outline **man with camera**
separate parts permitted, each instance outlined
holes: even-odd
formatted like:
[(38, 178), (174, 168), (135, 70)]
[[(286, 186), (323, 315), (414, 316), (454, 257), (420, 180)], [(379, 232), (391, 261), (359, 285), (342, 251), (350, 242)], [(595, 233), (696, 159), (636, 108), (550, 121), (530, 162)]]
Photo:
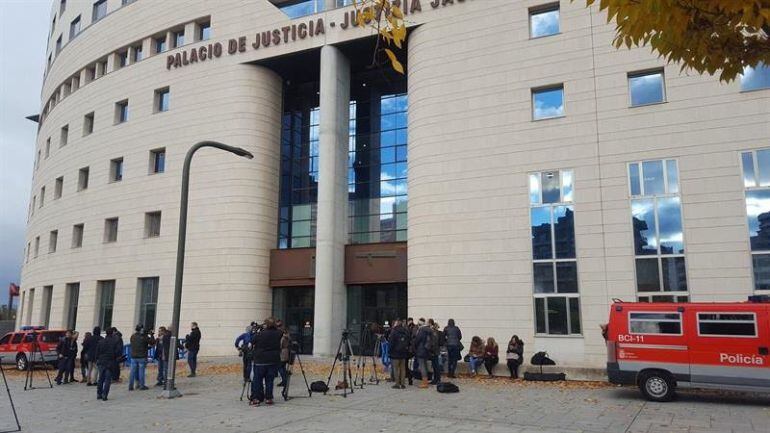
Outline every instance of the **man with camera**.
[(263, 402), (269, 405), (273, 405), (273, 388), (278, 366), (281, 362), (281, 341), (283, 336), (283, 332), (277, 328), (275, 318), (271, 318), (265, 319), (264, 326), (262, 331), (254, 335), (251, 342), (254, 378), (251, 385), (252, 388), (250, 406), (258, 406)]
[(235, 347), (238, 351), (238, 355), (242, 357), (243, 371), (243, 378), (244, 384), (250, 380), (251, 372), (251, 355), (248, 349), (252, 339), (252, 335), (256, 334), (257, 331), (255, 322), (252, 322), (250, 326), (246, 328), (245, 332), (238, 336), (235, 341)]
[(145, 384), (145, 374), (147, 362), (147, 357), (149, 346), (155, 344), (154, 331), (152, 330), (145, 332), (143, 325), (140, 324), (135, 327), (135, 332), (130, 339), (131, 361), (129, 384), (128, 390), (131, 391), (134, 389), (134, 382), (137, 381), (139, 390), (145, 390), (149, 389)]

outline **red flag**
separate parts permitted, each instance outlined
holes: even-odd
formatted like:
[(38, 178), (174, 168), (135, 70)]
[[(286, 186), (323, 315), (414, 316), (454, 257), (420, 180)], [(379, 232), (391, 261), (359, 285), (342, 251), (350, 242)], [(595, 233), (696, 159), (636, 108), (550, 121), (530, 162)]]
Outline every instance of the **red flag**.
[(10, 283), (9, 290), (9, 294), (11, 297), (15, 296), (19, 296), (20, 292), (20, 288), (14, 283)]

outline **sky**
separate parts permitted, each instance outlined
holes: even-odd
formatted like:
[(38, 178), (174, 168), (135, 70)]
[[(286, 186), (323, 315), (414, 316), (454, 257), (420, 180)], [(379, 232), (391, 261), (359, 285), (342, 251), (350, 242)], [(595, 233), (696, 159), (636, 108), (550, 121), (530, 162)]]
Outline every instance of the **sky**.
[(48, 31), (49, 0), (0, 0), (0, 304), (7, 299), (7, 288), (10, 282), (19, 283), (25, 240), (25, 227), (30, 193), (37, 125), (24, 117), (40, 112), (40, 94), (44, 69), (46, 42)]

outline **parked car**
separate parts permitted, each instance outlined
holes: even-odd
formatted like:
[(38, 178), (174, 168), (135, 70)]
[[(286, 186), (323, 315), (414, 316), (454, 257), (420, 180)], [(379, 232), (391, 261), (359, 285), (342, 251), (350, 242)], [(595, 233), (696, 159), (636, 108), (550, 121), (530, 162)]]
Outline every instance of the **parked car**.
[(637, 385), (645, 398), (654, 401), (670, 401), (674, 396), (677, 388), (709, 388), (761, 392), (770, 392), (770, 296), (751, 296), (748, 302), (724, 303), (630, 303), (619, 301), (613, 302), (605, 335), (608, 353), (607, 370), (610, 383)]
[(49, 330), (44, 327), (32, 326), (24, 326), (20, 330), (6, 334), (0, 340), (0, 361), (4, 364), (15, 364), (18, 370), (26, 370), (32, 363), (41, 361), (41, 352), (44, 361), (49, 364), (56, 366), (57, 360), (56, 346), (59, 341), (65, 334), (66, 330)]

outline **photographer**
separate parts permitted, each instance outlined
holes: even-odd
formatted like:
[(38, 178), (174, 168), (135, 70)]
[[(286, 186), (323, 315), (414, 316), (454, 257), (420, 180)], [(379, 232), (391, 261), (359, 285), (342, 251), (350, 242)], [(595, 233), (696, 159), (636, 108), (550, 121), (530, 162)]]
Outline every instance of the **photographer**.
[(252, 335), (256, 333), (255, 327), (256, 323), (252, 322), (251, 326), (247, 327), (244, 333), (240, 334), (235, 341), (235, 347), (238, 351), (239, 356), (242, 357), (243, 369), (243, 378), (244, 384), (250, 380), (251, 372), (251, 359), (250, 352), (248, 349), (252, 339)]
[(145, 332), (144, 327), (140, 324), (135, 327), (135, 333), (131, 336), (130, 341), (131, 364), (128, 390), (133, 391), (135, 379), (138, 383), (139, 390), (145, 390), (149, 389), (145, 384), (145, 374), (147, 362), (147, 357), (149, 346), (155, 344), (155, 340), (153, 335), (154, 331)]
[(273, 405), (273, 386), (278, 366), (281, 361), (281, 341), (284, 333), (276, 327), (275, 319), (269, 318), (264, 321), (264, 329), (253, 337), (251, 345), (252, 349), (254, 380), (253, 379), (250, 406), (259, 406), (263, 401), (268, 405)]

